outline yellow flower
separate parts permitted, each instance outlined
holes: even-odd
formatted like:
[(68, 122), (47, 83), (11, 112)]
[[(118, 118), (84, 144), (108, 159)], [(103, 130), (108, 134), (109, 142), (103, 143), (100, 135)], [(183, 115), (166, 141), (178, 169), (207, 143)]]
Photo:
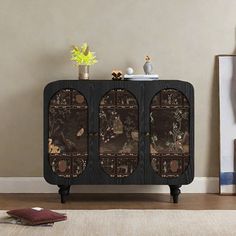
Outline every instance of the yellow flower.
[(87, 43), (83, 43), (81, 47), (79, 46), (73, 46), (73, 49), (71, 51), (71, 60), (76, 62), (76, 65), (92, 65), (98, 62), (97, 61), (97, 60), (94, 52), (91, 52)]

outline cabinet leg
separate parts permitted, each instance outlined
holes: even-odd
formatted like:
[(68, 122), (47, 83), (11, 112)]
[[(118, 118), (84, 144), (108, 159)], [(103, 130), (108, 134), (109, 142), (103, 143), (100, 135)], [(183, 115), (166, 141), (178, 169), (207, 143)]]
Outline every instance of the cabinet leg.
[(176, 203), (178, 203), (178, 197), (181, 192), (180, 189), (181, 185), (169, 185), (170, 189), (170, 193), (173, 198), (173, 202)]
[(68, 196), (70, 192), (70, 185), (66, 186), (67, 185), (58, 185), (59, 189), (58, 193), (60, 194), (61, 198), (61, 203), (65, 203), (65, 196)]

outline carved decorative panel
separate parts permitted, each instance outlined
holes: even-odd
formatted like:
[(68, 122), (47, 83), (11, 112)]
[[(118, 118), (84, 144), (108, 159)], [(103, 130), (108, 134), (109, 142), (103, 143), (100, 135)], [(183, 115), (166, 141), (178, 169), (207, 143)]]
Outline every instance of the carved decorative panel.
[(190, 156), (189, 153), (189, 103), (186, 97), (180, 92), (174, 89), (166, 89), (161, 91), (153, 97), (151, 104), (150, 111), (150, 148), (151, 166), (159, 176), (164, 177), (177, 177), (183, 173), (188, 165)]
[(67, 178), (78, 177), (84, 170), (86, 166), (88, 154), (88, 145), (87, 147), (88, 139), (88, 131), (87, 126), (88, 118), (88, 110), (87, 103), (83, 95), (76, 90), (72, 89), (63, 89), (56, 93), (51, 99), (49, 105), (49, 121), (48, 146), (49, 160), (52, 170), (59, 176)]
[(113, 89), (104, 95), (100, 103), (100, 111), (99, 115), (100, 121), (99, 139), (100, 147), (99, 145), (100, 153), (100, 162), (103, 169), (110, 177), (126, 177), (130, 175), (137, 168), (138, 162), (138, 142), (139, 138), (138, 113), (138, 106), (137, 102), (135, 98), (129, 91), (122, 89)]

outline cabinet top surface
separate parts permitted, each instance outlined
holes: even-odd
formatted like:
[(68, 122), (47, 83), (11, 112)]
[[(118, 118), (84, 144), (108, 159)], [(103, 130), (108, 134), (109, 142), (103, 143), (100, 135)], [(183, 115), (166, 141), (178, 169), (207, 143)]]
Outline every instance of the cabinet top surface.
[(148, 82), (146, 83), (160, 82), (160, 81), (162, 82), (167, 81), (165, 82), (171, 81), (175, 81), (186, 82), (188, 81), (178, 80), (162, 80), (158, 79), (154, 80), (147, 81), (149, 80), (137, 80), (139, 81), (131, 80), (120, 80), (104, 79), (90, 79), (88, 80), (59, 80), (53, 81), (51, 82), (61, 81), (65, 81), (63, 82), (67, 81), (68, 82), (70, 81), (77, 82), (75, 81), (80, 82), (130, 82), (139, 83)]
[(143, 81), (139, 81), (117, 80), (113, 80), (109, 79), (111, 80), (60, 80), (49, 82), (49, 84), (58, 83), (93, 83), (107, 83), (118, 84), (122, 83), (133, 84), (156, 84), (161, 83), (159, 84), (168, 83), (173, 83), (190, 84), (191, 86), (191, 83), (187, 81), (179, 80), (157, 80)]

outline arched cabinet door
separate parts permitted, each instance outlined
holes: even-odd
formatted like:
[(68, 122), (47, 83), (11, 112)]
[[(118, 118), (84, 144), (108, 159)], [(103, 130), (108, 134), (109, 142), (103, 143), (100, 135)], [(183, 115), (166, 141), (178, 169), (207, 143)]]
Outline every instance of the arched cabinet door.
[(69, 178), (77, 177), (82, 174), (86, 166), (88, 154), (88, 109), (87, 102), (85, 98), (81, 93), (76, 90), (72, 89), (62, 89), (55, 94), (50, 100), (49, 105), (49, 118), (48, 123), (49, 127), (48, 140), (48, 144), (49, 162), (51, 166), (52, 171), (60, 177)]
[(162, 90), (154, 96), (151, 102), (150, 111), (150, 157), (151, 165), (153, 169), (159, 176), (167, 178), (177, 177), (181, 175), (185, 170), (189, 164), (189, 128), (190, 124), (189, 113), (190, 111), (189, 102), (186, 96), (182, 93), (177, 90), (173, 89), (166, 89)]
[(115, 89), (111, 90), (103, 96), (100, 102), (99, 113), (99, 144), (100, 162), (101, 166), (106, 173), (111, 177), (126, 177), (133, 173), (137, 167), (138, 163), (138, 145), (139, 135), (138, 112), (138, 105), (135, 97), (128, 91), (124, 89)]

